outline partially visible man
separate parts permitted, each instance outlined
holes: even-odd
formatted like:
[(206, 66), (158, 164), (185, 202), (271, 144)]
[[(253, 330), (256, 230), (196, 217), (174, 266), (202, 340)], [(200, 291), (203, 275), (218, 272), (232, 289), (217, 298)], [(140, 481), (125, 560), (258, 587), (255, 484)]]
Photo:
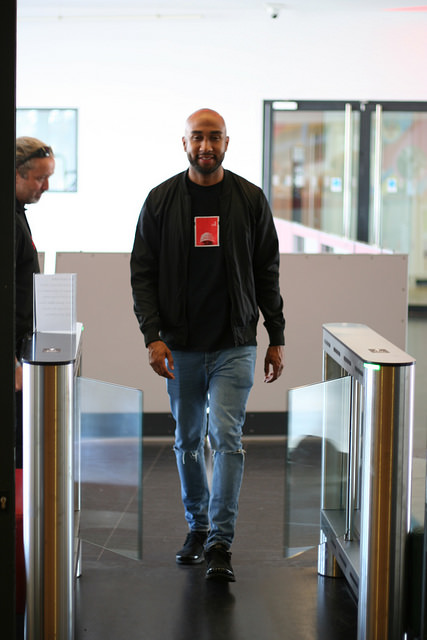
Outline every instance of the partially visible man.
[(15, 189), (16, 197), (15, 234), (15, 288), (16, 294), (15, 319), (16, 345), (15, 349), (16, 359), (16, 370), (15, 377), (17, 425), (16, 442), (16, 468), (22, 468), (22, 369), (20, 363), (21, 350), (24, 339), (33, 329), (33, 274), (40, 271), (37, 251), (31, 236), (31, 231), (25, 214), (25, 205), (37, 203), (43, 194), (49, 187), (49, 178), (53, 174), (55, 166), (54, 155), (52, 149), (40, 140), (30, 137), (19, 137), (16, 141), (16, 185)]

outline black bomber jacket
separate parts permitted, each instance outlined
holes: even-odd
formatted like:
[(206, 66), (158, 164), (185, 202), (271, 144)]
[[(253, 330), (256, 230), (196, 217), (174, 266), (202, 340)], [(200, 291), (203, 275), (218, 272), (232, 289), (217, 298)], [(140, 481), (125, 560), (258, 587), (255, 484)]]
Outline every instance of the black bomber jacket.
[[(131, 258), (131, 281), (135, 311), (146, 345), (158, 339), (165, 341), (171, 348), (185, 348), (187, 339), (186, 302), (187, 265), (192, 233), (191, 199), (186, 186), (186, 170), (167, 180), (150, 191), (139, 215)], [(261, 189), (229, 170), (225, 170), (222, 194), (220, 202), (220, 217), (222, 244), (224, 250), (231, 307), (231, 322), (236, 347), (255, 339), (260, 308), (271, 346), (283, 345), (285, 322), (282, 309), (283, 305), (279, 287), (279, 256), (277, 235), (269, 205)]]

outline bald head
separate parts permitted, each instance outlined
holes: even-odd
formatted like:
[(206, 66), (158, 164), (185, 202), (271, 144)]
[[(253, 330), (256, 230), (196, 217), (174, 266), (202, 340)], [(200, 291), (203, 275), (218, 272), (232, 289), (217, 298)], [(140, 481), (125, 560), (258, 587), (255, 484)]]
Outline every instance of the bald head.
[(185, 128), (185, 134), (182, 139), (184, 149), (186, 153), (190, 164), (189, 175), (190, 180), (202, 186), (208, 186), (220, 182), (223, 178), (224, 172), (222, 164), (229, 140), (224, 119), (219, 113), (210, 109), (200, 109), (189, 116), (186, 121)]
[(187, 118), (185, 125), (185, 136), (188, 130), (191, 130), (195, 122), (216, 122), (218, 127), (222, 128), (225, 136), (227, 135), (226, 130), (226, 125), (223, 117), (217, 112), (211, 109), (205, 108), (196, 111)]

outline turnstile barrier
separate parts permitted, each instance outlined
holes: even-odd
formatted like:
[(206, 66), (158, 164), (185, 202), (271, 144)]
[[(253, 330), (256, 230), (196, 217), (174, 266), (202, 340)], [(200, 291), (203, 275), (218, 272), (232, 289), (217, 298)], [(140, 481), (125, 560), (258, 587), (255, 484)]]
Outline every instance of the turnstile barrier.
[[(344, 574), (358, 599), (358, 640), (401, 640), (405, 635), (406, 551), (410, 525), (412, 444), (415, 365), (414, 359), (365, 325), (355, 324), (325, 324), (323, 328), (323, 377), (325, 381), (351, 375), (351, 396), (348, 420), (348, 453), (345, 462), (330, 453), (327, 439), (323, 438), (322, 463), (321, 532), (318, 569), (321, 575), (336, 575), (338, 570)], [(336, 482), (337, 472), (341, 474), (341, 482)], [(331, 475), (335, 477), (335, 482), (328, 482)]]
[(23, 356), (23, 440), (24, 444), (23, 469), (23, 497), (24, 545), (27, 589), (25, 633), (26, 640), (74, 640), (75, 580), (80, 574), (81, 540), (96, 545), (100, 551), (109, 550), (139, 560), (142, 554), (142, 391), (80, 377), (82, 325), (78, 325), (77, 334), (51, 334), (35, 333), (29, 341)]
[(80, 545), (77, 531), (78, 523), (78, 494), (74, 486), (74, 437), (75, 379), (79, 371), (81, 352), (81, 324), (77, 333), (61, 334), (50, 334), (36, 333), (29, 342), (23, 356), (23, 502), (24, 546), (27, 582), (25, 633), (26, 640), (42, 640), (51, 639), (72, 640), (74, 636), (74, 579), (79, 567)]

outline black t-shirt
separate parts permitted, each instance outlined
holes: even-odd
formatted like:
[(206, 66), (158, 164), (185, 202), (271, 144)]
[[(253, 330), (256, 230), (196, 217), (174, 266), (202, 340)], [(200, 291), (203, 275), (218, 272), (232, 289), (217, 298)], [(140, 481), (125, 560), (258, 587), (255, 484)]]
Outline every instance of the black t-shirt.
[(188, 340), (186, 349), (197, 351), (213, 351), (235, 346), (231, 326), (231, 307), (227, 284), (227, 276), (223, 249), (224, 237), (221, 232), (220, 199), (222, 188), (222, 183), (206, 187), (195, 184), (187, 178), (187, 185), (191, 196), (192, 226), (192, 239), (189, 257), (187, 299)]

